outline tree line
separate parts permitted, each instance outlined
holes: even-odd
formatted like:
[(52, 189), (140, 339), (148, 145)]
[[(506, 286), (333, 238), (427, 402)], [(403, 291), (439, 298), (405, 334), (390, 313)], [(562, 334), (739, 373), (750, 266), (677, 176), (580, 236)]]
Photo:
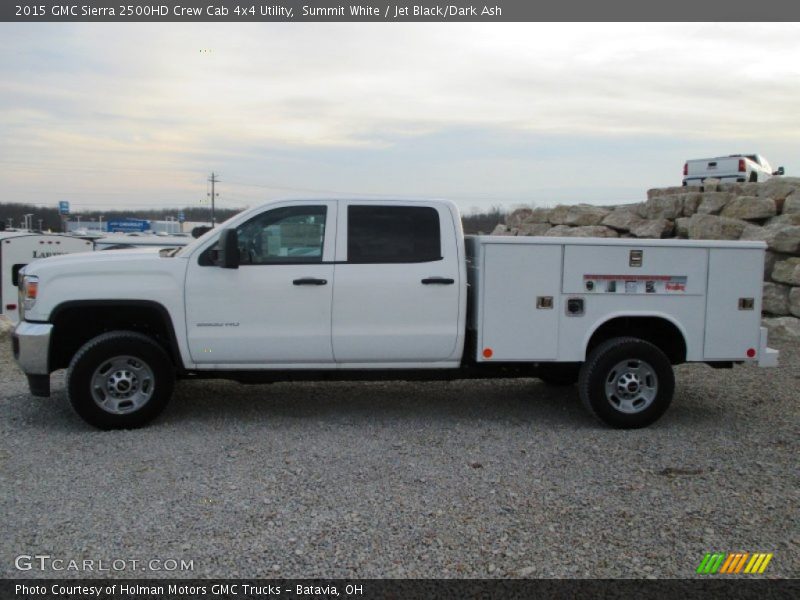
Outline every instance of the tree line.
[[(82, 222), (97, 221), (101, 216), (104, 221), (136, 218), (152, 220), (165, 220), (169, 217), (176, 218), (179, 212), (183, 212), (186, 221), (210, 223), (210, 210), (206, 207), (185, 207), (181, 209), (148, 209), (128, 210), (82, 211), (77, 215), (69, 215), (69, 220), (75, 220), (78, 215)], [(32, 214), (32, 227), (37, 230), (41, 224), (42, 231), (62, 231), (62, 218), (56, 207), (44, 207), (19, 203), (0, 203), (0, 228), (6, 228), (10, 225), (16, 228), (22, 228), (25, 214)], [(465, 234), (489, 234), (505, 218), (506, 212), (497, 205), (486, 211), (474, 211), (461, 216)], [(217, 223), (224, 221), (243, 209), (215, 209)]]

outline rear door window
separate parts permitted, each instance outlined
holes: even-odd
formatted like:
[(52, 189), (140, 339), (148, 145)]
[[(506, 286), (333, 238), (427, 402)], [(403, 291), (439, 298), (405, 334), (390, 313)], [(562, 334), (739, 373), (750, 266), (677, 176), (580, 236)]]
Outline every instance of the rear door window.
[(348, 263), (416, 263), (437, 261), (442, 259), (440, 226), (438, 210), (430, 207), (349, 205), (348, 210)]

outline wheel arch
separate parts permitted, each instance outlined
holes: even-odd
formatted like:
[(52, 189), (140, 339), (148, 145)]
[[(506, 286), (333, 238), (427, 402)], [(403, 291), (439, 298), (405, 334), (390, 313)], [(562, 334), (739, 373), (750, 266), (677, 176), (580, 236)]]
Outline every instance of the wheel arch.
[(182, 359), (173, 321), (168, 309), (158, 302), (149, 300), (78, 300), (64, 302), (56, 306), (50, 314), (50, 321), (53, 325), (49, 361), (51, 371), (68, 366), (70, 361), (80, 347), (94, 337), (115, 330), (125, 330), (138, 332), (150, 336), (163, 347), (177, 369), (182, 370)]
[(609, 339), (623, 336), (640, 338), (653, 344), (663, 351), (667, 356), (672, 364), (679, 364), (686, 361), (688, 348), (686, 331), (680, 323), (668, 315), (661, 313), (637, 313), (633, 314), (619, 314), (610, 316), (604, 320), (595, 323), (584, 340), (584, 355), (588, 357), (589, 353), (600, 344)]

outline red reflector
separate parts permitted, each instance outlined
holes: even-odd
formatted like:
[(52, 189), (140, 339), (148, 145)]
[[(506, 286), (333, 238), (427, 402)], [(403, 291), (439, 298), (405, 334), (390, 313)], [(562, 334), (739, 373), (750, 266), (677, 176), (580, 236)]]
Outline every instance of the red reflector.
[(17, 305), (15, 304), (7, 304), (5, 308), (7, 309), (5, 310), (15, 310), (17, 309)]
[(483, 356), (486, 358), (490, 358), (493, 356), (493, 352), (491, 348), (485, 348), (483, 351)]
[(746, 353), (748, 358), (754, 358), (756, 355), (756, 350), (753, 348), (749, 348)]
[(739, 159), (738, 166), (738, 171), (741, 172), (745, 172), (746, 170), (745, 160), (743, 159)]

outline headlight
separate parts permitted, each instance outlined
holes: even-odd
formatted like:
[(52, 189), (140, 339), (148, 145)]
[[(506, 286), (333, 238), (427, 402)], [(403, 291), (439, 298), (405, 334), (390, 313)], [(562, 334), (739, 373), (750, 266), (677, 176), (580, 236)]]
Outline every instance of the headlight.
[(30, 275), (24, 275), (19, 286), (19, 297), (20, 319), (24, 318), (24, 311), (30, 310), (35, 304), (38, 294), (38, 287), (39, 281), (38, 277)]

